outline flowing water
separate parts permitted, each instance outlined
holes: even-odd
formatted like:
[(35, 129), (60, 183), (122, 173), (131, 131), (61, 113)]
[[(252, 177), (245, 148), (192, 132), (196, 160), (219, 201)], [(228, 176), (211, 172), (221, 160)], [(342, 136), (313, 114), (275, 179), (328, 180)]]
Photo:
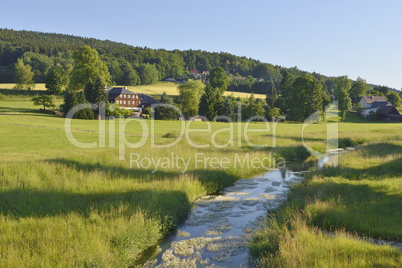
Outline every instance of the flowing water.
[(158, 256), (145, 263), (142, 267), (253, 267), (254, 265), (248, 255), (247, 242), (251, 235), (266, 217), (268, 211), (273, 210), (285, 199), (290, 186), (304, 179), (301, 175), (313, 165), (317, 167), (321, 166), (327, 159), (323, 159), (315, 163), (307, 164), (300, 162), (290, 162), (285, 169), (270, 171), (251, 179), (240, 179), (232, 186), (226, 188), (217, 195), (205, 196), (196, 201), (188, 219), (174, 232), (157, 247), (152, 249), (153, 253)]

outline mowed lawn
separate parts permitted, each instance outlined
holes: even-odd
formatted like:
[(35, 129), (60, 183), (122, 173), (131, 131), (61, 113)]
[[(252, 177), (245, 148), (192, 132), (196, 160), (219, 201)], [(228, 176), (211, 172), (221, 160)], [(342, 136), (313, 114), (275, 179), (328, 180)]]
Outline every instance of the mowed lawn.
[[(156, 121), (153, 129), (150, 120), (120, 120), (102, 121), (73, 120), (71, 132), (76, 140), (87, 143), (99, 142), (94, 148), (85, 149), (75, 146), (67, 139), (64, 118), (39, 113), (39, 107), (33, 106), (31, 101), (19, 100), (17, 97), (0, 102), (0, 266), (12, 267), (37, 266), (47, 267), (62, 266), (131, 266), (147, 247), (154, 245), (186, 217), (194, 200), (203, 195), (213, 193), (233, 183), (240, 178), (248, 178), (266, 170), (249, 166), (240, 167), (233, 164), (237, 154), (241, 158), (247, 156), (259, 158), (269, 157), (272, 152), (288, 156), (304, 143), (319, 151), (326, 151), (327, 124), (314, 124), (303, 128), (303, 124), (283, 123), (266, 125), (261, 123), (235, 123), (232, 128), (228, 123), (211, 123), (210, 128), (203, 122)], [(391, 142), (399, 138), (402, 130), (402, 124), (376, 124), (352, 118), (352, 121), (338, 124), (340, 138), (343, 145), (363, 143)], [(158, 168), (131, 165), (130, 153), (137, 154), (142, 158), (156, 159), (174, 154), (190, 161), (187, 169), (183, 172), (183, 165), (174, 165)], [(193, 157), (200, 153), (207, 158), (229, 158), (230, 164), (228, 168), (213, 168), (196, 164)], [(145, 139), (144, 144), (137, 148), (119, 147), (120, 144), (136, 143)], [(184, 129), (204, 129), (201, 133), (192, 132), (180, 139), (180, 135)], [(176, 144), (165, 148), (156, 148), (151, 144), (166, 145), (176, 142)], [(245, 133), (246, 128), (261, 130), (256, 132)], [(123, 128), (126, 135), (118, 135)], [(123, 149), (124, 160), (119, 161)], [(218, 149), (214, 144), (222, 145)], [(104, 137), (104, 147), (101, 142)]]

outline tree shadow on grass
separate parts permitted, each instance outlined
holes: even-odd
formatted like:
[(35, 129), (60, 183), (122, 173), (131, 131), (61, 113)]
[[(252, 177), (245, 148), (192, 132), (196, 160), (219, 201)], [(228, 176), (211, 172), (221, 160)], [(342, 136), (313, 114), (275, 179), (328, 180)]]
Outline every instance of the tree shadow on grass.
[(364, 169), (359, 169), (347, 167), (326, 167), (322, 170), (318, 172), (320, 175), (328, 177), (343, 177), (349, 179), (357, 180), (366, 179), (380, 179), (384, 177), (391, 178), (396, 178), (402, 176), (402, 157), (396, 159), (377, 166), (372, 167)]
[(33, 97), (37, 95), (46, 95), (50, 94), (46, 91), (44, 90), (29, 90), (31, 91), (16, 89), (6, 89), (0, 88), (0, 93), (6, 95), (19, 96), (17, 95), (29, 96)]
[(126, 207), (125, 212), (128, 217), (135, 214), (139, 209), (149, 215), (159, 217), (162, 221), (170, 221), (175, 224), (184, 220), (192, 206), (185, 193), (178, 191), (171, 191), (159, 192), (151, 190), (142, 190), (113, 193), (77, 193), (65, 191), (25, 189), (12, 189), (14, 190), (2, 191), (0, 194), (0, 213), (13, 218), (40, 217), (48, 217), (60, 215), (65, 215), (71, 212), (75, 212), (85, 217), (90, 217), (91, 211), (95, 211), (107, 213), (112, 209), (118, 208), (122, 205)]
[[(91, 172), (95, 171), (105, 173), (111, 179), (117, 178), (122, 179), (136, 180), (137, 179), (141, 182), (148, 182), (164, 180), (176, 180), (178, 176), (182, 175), (181, 170), (176, 172), (172, 171), (157, 170), (154, 172), (150, 169), (128, 168), (111, 164), (95, 163), (85, 163), (71, 159), (56, 158), (54, 159), (47, 160), (48, 162), (61, 164), (78, 171)], [(189, 171), (186, 174), (192, 175), (201, 182), (203, 186), (207, 191), (208, 194), (215, 193), (225, 187), (232, 185), (238, 177), (233, 174), (231, 174), (224, 170), (212, 169), (199, 169), (195, 170)]]
[(2, 106), (4, 107), (0, 107), (0, 115), (2, 114), (16, 116), (26, 116), (27, 114), (30, 116), (53, 117), (60, 118), (60, 116), (53, 114), (48, 114), (40, 111), (39, 108), (22, 108), (10, 107), (6, 107)]
[[(360, 169), (348, 167), (344, 167), (340, 166), (334, 167), (327, 166), (319, 172), (319, 174), (328, 177), (341, 176), (345, 178), (352, 179), (368, 179), (371, 177), (384, 177), (393, 178), (402, 176), (402, 156), (397, 158), (383, 163), (379, 165), (364, 169)], [(385, 143), (378, 144), (368, 145), (360, 149), (363, 154), (370, 158), (377, 157), (385, 158), (389, 156), (397, 156), (402, 154), (402, 146), (393, 144)]]

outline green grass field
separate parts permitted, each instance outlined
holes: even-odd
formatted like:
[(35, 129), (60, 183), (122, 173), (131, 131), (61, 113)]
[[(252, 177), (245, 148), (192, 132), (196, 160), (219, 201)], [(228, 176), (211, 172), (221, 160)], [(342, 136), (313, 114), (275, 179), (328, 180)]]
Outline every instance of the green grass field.
[(388, 240), (398, 242), (402, 242), (402, 233), (401, 229), (402, 215), (402, 135), (383, 143), (370, 143), (355, 151), (340, 155), (339, 166), (334, 167), (328, 166), (323, 169), (308, 175), (305, 182), (294, 187), (290, 193), (287, 200), (280, 208), (278, 214), (272, 214), (268, 220), (265, 227), (254, 235), (254, 239), (250, 246), (251, 253), (259, 259), (261, 267), (402, 267), (402, 252), (398, 249), (387, 246), (372, 245), (361, 238), (365, 237)]
[[(75, 147), (66, 139), (64, 118), (39, 113), (39, 107), (33, 106), (28, 96), (6, 95), (5, 99), (0, 101), (0, 266), (10, 267), (39, 266), (43, 267), (66, 266), (131, 266), (144, 249), (155, 244), (186, 217), (194, 200), (203, 195), (216, 192), (239, 178), (248, 178), (265, 170), (250, 166), (241, 167), (233, 165), (236, 155), (260, 158), (269, 157), (271, 152), (291, 158), (297, 157), (297, 150), (302, 144), (302, 124), (278, 123), (275, 134), (272, 122), (268, 127), (261, 123), (252, 123), (247, 127), (263, 131), (248, 134), (250, 144), (244, 136), (246, 123), (235, 124), (231, 130), (227, 123), (211, 123), (211, 130), (203, 133), (190, 133), (175, 145), (169, 148), (155, 148), (151, 146), (152, 137), (157, 145), (172, 143), (179, 136), (182, 124), (189, 124), (188, 128), (208, 129), (205, 122), (157, 121), (151, 133), (151, 120), (143, 120), (145, 126), (136, 121), (127, 122), (125, 139), (134, 144), (145, 137), (145, 144), (138, 148), (125, 148), (125, 160), (119, 160), (119, 141), (123, 141), (123, 137), (118, 135), (119, 128), (124, 122), (118, 120), (106, 121), (105, 131), (99, 131), (99, 121), (76, 120), (72, 121), (72, 132), (75, 138), (82, 142), (96, 142), (105, 135), (105, 146), (88, 149)], [(366, 144), (389, 143), (384, 151), (400, 145), (402, 124), (359, 121), (360, 117), (350, 114), (349, 121), (339, 124), (339, 134), (343, 146), (361, 143)], [(138, 154), (142, 158), (154, 158), (170, 156), (172, 152), (184, 159), (191, 159), (185, 173), (182, 166), (167, 166), (153, 172), (153, 167), (130, 166), (130, 153)], [(353, 180), (359, 190), (366, 181), (374, 183), (370, 186), (380, 188), (370, 198), (395, 205), (400, 198), (400, 184), (393, 184), (389, 181), (369, 178)], [(321, 123), (308, 126), (304, 129), (304, 137), (307, 145), (321, 152), (326, 151), (326, 124)], [(369, 248), (362, 259), (379, 257), (380, 263), (389, 264), (395, 263), (395, 253), (386, 247)], [(197, 164), (193, 159), (198, 152), (209, 158), (228, 158), (228, 168), (213, 168)], [(378, 165), (399, 160), (397, 152), (391, 156), (387, 155), (380, 156), (362, 168), (374, 169)], [(336, 195), (334, 201), (324, 199), (307, 207), (319, 215), (327, 215), (324, 210), (318, 210), (321, 203), (337, 204)], [(396, 237), (394, 226), (395, 218), (389, 218), (388, 237)], [(369, 211), (369, 207), (361, 212), (357, 226), (362, 224)], [(362, 233), (374, 234), (370, 230), (377, 228), (379, 224), (370, 227), (360, 226)], [(344, 179), (342, 173), (335, 176), (336, 182), (342, 185)], [(337, 172), (329, 169), (315, 175), (325, 178), (325, 174)], [(219, 145), (233, 144), (223, 148), (213, 147), (212, 140)], [(197, 150), (189, 142), (207, 146)], [(349, 158), (359, 163), (359, 152)], [(379, 228), (377, 236), (383, 236), (384, 228)], [(352, 204), (348, 213), (356, 213)], [(144, 135), (142, 125), (150, 131)], [(340, 220), (335, 227), (344, 228)], [(389, 167), (396, 168), (399, 161)], [(307, 229), (314, 223), (308, 221)], [(382, 201), (386, 196), (390, 196), (388, 200)], [(314, 222), (320, 223), (317, 217)]]
[[(177, 90), (178, 84), (170, 82), (159, 82), (153, 85), (131, 86), (127, 86), (127, 89), (133, 92), (140, 93), (144, 93), (152, 95), (161, 95), (164, 91), (169, 95), (174, 96), (179, 94)], [(247, 98), (252, 94), (240, 92), (225, 92), (225, 97), (232, 94), (236, 97)], [(5, 84), (7, 83), (0, 83), (0, 89), (4, 89), (11, 90), (16, 85), (11, 83)], [(46, 91), (45, 84), (39, 83), (35, 85), (34, 91)], [(260, 98), (265, 99), (265, 94), (254, 94), (254, 98)]]

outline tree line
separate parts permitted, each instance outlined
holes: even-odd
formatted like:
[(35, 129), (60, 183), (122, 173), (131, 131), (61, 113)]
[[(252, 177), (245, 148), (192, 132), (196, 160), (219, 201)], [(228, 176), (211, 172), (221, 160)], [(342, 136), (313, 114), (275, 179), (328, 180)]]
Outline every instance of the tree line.
[[(145, 47), (136, 47), (108, 40), (104, 41), (91, 38), (78, 37), (69, 35), (28, 31), (17, 31), (6, 29), (0, 29), (0, 83), (14, 83), (14, 67), (18, 59), (22, 59), (24, 63), (30, 65), (34, 74), (33, 82), (38, 83), (45, 83), (46, 77), (49, 71), (59, 63), (67, 72), (72, 70), (73, 58), (73, 52), (86, 45), (97, 50), (101, 59), (105, 62), (109, 70), (113, 83), (120, 85), (130, 85), (149, 84), (164, 78), (187, 79), (191, 70), (196, 69), (200, 72), (209, 71), (218, 66), (223, 68), (225, 72), (237, 76), (261, 78), (267, 81), (279, 82), (285, 70), (295, 76), (299, 76), (307, 73), (300, 70), (296, 67), (290, 68), (264, 63), (254, 59), (236, 56), (228, 53), (209, 52), (198, 50), (188, 50), (184, 51), (176, 50), (169, 51), (162, 49), (152, 49)], [(264, 90), (262, 85), (256, 85), (249, 90), (242, 91), (260, 93)], [(326, 80), (325, 75), (313, 74), (321, 80)], [(241, 91), (233, 87), (228, 89), (234, 91)]]

